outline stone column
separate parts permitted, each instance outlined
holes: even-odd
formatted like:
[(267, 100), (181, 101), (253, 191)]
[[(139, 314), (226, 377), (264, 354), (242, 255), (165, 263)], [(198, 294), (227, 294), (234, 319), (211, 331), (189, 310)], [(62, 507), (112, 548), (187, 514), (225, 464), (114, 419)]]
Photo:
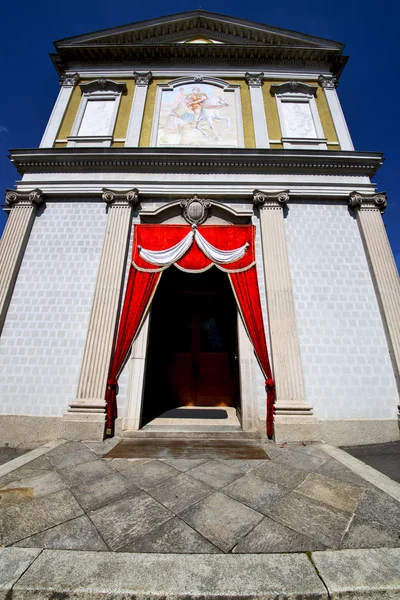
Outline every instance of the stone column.
[[(356, 212), (357, 220), (377, 298), (385, 331), (397, 385), (400, 393), (400, 279), (381, 215), (387, 204), (385, 192), (373, 195), (366, 195), (354, 192), (349, 196), (349, 206)], [(400, 417), (400, 403), (399, 405), (399, 419)]]
[(44, 134), (40, 144), (40, 148), (49, 148), (53, 147), (63, 118), (75, 86), (79, 79), (78, 72), (70, 75), (61, 75), (60, 82), (61, 88), (57, 99), (49, 120)]
[(270, 194), (255, 190), (253, 198), (254, 204), (260, 209), (260, 220), (263, 258), (273, 371), (276, 385), (275, 426), (275, 441), (299, 441), (316, 439), (315, 419), (312, 415), (312, 407), (306, 402), (300, 350), (297, 328), (284, 221), (283, 209), (289, 199), (288, 191)]
[(336, 90), (337, 82), (336, 77), (332, 76), (320, 75), (319, 80), (318, 78), (319, 83), (324, 90), (327, 101), (334, 124), (341, 151), (354, 150), (354, 147), (340, 103)]
[(11, 190), (6, 190), (6, 203), (11, 209), (0, 243), (0, 334), (1, 334), (17, 277), (36, 214), (37, 208), (43, 201), (42, 193), (40, 189), (35, 189), (30, 192), (19, 192)]
[(132, 206), (138, 202), (138, 190), (130, 190), (126, 192), (115, 192), (111, 190), (103, 189), (103, 198), (108, 206), (108, 218), (93, 300), (76, 399), (70, 405), (68, 411), (64, 416), (59, 437), (70, 439), (102, 439), (104, 434), (105, 414), (105, 393), (112, 351), (114, 346), (119, 307), (126, 267), (126, 260), (131, 230)]
[(134, 95), (125, 144), (126, 147), (138, 147), (139, 143), (147, 92), (149, 83), (151, 82), (152, 76), (152, 72), (134, 72), (135, 82), (135, 88)]
[(252, 110), (253, 122), (255, 138), (256, 148), (270, 148), (264, 103), (262, 92), (262, 79), (264, 74), (263, 72), (257, 73), (251, 73), (247, 72), (245, 75), (246, 81), (249, 87)]

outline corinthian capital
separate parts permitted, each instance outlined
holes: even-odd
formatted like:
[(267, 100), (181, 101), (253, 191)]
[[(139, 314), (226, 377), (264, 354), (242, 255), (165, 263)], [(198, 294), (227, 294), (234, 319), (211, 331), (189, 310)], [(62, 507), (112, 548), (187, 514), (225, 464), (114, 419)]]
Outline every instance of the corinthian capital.
[(147, 72), (138, 72), (134, 71), (133, 75), (134, 75), (136, 85), (139, 85), (148, 86), (152, 79), (152, 73), (151, 71)]
[(18, 191), (9, 189), (6, 190), (6, 204), (11, 207), (18, 205), (33, 206), (38, 206), (43, 203), (43, 196), (42, 191), (38, 188), (33, 189), (35, 190), (22, 192)]
[(61, 75), (59, 80), (60, 86), (69, 87), (74, 87), (79, 80), (80, 78), (78, 73), (75, 73), (71, 74), (63, 74)]
[(253, 193), (253, 201), (254, 205), (260, 208), (282, 208), (286, 205), (289, 200), (289, 190), (285, 190), (280, 192), (275, 192), (269, 193), (261, 191), (256, 189)]
[(264, 74), (263, 72), (258, 73), (254, 73), (246, 72), (245, 74), (245, 78), (247, 83), (249, 87), (258, 87), (262, 85), (262, 82)]
[(102, 197), (107, 205), (112, 205), (116, 204), (121, 205), (136, 205), (139, 201), (139, 197), (138, 190), (135, 188), (125, 191), (115, 191), (110, 189), (104, 188), (102, 190)]
[(338, 84), (338, 80), (335, 76), (325, 75), (320, 75), (318, 79), (318, 81), (322, 88), (329, 89), (334, 89), (336, 88)]
[(382, 212), (386, 209), (387, 203), (387, 197), (385, 191), (377, 194), (371, 195), (362, 194), (355, 191), (349, 195), (348, 203), (349, 207), (354, 210), (359, 209), (369, 210), (374, 209), (378, 209)]

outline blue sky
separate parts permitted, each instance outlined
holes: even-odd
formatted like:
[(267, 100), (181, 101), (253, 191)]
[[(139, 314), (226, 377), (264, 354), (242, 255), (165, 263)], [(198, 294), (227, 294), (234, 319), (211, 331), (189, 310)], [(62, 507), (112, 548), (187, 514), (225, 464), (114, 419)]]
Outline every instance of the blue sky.
[[(337, 0), (333, 2), (287, 0), (272, 2), (225, 0), (198, 0), (191, 3), (179, 1), (167, 3), (157, 0), (147, 3), (122, 0), (103, 1), (85, 0), (71, 0), (59, 3), (41, 0), (5, 0), (3, 7), (1, 44), (3, 93), (0, 98), (0, 182), (2, 190), (13, 187), (19, 176), (7, 158), (8, 148), (32, 148), (38, 145), (59, 90), (58, 77), (47, 53), (54, 51), (52, 42), (58, 39), (137, 21), (200, 8), (339, 41), (346, 44), (345, 53), (351, 57), (341, 77), (338, 91), (356, 150), (385, 152), (386, 161), (374, 179), (380, 191), (387, 191), (389, 203), (384, 219), (397, 264), (400, 269), (400, 197), (397, 174), (400, 169), (399, 152), (399, 108), (400, 79), (395, 69), (398, 61), (394, 59), (399, 47), (397, 42), (399, 13), (398, 3), (393, 0), (382, 0), (378, 3), (370, 0)], [(4, 226), (6, 218), (1, 210), (0, 232)]]

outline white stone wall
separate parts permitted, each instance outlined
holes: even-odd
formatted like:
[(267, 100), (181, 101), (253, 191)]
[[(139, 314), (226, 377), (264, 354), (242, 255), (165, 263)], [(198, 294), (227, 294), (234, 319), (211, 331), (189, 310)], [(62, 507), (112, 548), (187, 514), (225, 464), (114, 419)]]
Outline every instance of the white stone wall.
[(306, 395), (318, 419), (363, 419), (396, 418), (397, 392), (383, 327), (365, 255), (356, 221), (350, 214), (345, 204), (317, 203), (290, 203), (285, 221), (297, 320), (305, 380)]
[(107, 217), (105, 203), (99, 198), (93, 201), (48, 201), (46, 208), (40, 210), (34, 224), (16, 284), (0, 342), (0, 414), (49, 415), (62, 415), (76, 395), (79, 374)]

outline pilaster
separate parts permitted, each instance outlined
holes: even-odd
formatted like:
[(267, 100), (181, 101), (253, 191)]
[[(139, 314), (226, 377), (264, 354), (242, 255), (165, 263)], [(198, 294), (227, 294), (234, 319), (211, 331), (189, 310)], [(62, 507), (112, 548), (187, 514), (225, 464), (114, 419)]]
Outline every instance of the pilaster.
[(6, 203), (11, 209), (0, 243), (0, 334), (1, 334), (17, 277), (36, 214), (37, 208), (43, 201), (42, 193), (40, 189), (35, 189), (29, 192), (21, 192), (10, 190), (6, 190)]
[(135, 80), (135, 88), (133, 102), (128, 127), (125, 144), (126, 147), (138, 147), (142, 125), (144, 111), (148, 87), (152, 79), (152, 73), (150, 72), (135, 72), (133, 73)]
[(306, 400), (301, 359), (287, 246), (283, 210), (289, 199), (289, 195), (287, 191), (272, 194), (254, 190), (253, 201), (260, 211), (260, 219), (263, 257), (272, 359), (276, 389), (275, 420), (275, 441), (296, 441), (318, 439), (315, 428), (316, 420), (312, 415), (313, 410)]
[(332, 76), (320, 75), (318, 80), (320, 85), (324, 90), (327, 101), (334, 124), (341, 151), (350, 150), (354, 150), (354, 147), (340, 103), (336, 90), (337, 82), (336, 77)]
[(40, 148), (49, 148), (53, 147), (65, 113), (75, 86), (79, 79), (78, 73), (74, 73), (70, 75), (62, 75), (60, 79), (60, 84), (61, 88), (57, 99), (49, 120), (44, 134), (40, 144)]
[[(374, 285), (384, 327), (397, 385), (400, 393), (400, 281), (399, 276), (381, 215), (387, 204), (385, 192), (372, 195), (366, 195), (354, 192), (349, 197), (349, 207), (355, 211), (360, 232)], [(399, 405), (399, 419), (400, 417), (400, 403)]]
[(68, 411), (63, 418), (60, 436), (69, 439), (102, 439), (104, 433), (105, 411), (105, 395), (107, 379), (115, 337), (120, 302), (126, 265), (126, 259), (131, 229), (132, 206), (138, 202), (138, 192), (134, 189), (124, 192), (119, 192), (103, 189), (103, 200), (108, 204), (108, 218), (93, 300), (76, 399), (70, 405)]
[(264, 74), (263, 72), (257, 73), (251, 73), (247, 72), (245, 75), (246, 81), (249, 87), (250, 97), (251, 101), (253, 122), (256, 148), (270, 148), (266, 117), (264, 103), (262, 92), (262, 79)]

